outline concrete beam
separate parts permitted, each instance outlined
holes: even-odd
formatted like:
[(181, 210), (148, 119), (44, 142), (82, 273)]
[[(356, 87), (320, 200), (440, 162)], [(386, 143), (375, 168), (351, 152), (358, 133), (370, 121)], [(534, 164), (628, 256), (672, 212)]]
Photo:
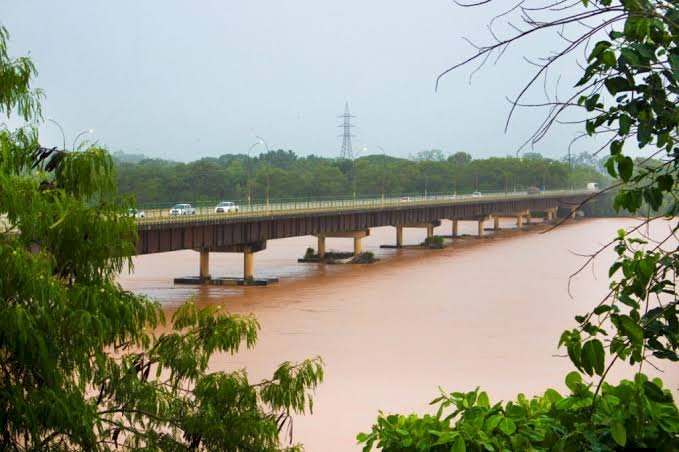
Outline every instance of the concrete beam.
[(366, 237), (370, 235), (370, 231), (368, 228), (363, 230), (351, 231), (343, 231), (331, 232), (320, 234), (316, 234), (315, 237), (334, 238), (362, 238)]
[(209, 251), (216, 252), (242, 253), (247, 249), (251, 252), (258, 252), (266, 249), (267, 245), (267, 241), (260, 241), (256, 242), (230, 245), (226, 245), (211, 247)]
[(530, 211), (528, 210), (522, 210), (524, 211), (520, 211), (512, 213), (494, 213), (492, 216), (495, 218), (509, 218), (526, 217), (530, 217)]
[(439, 220), (432, 220), (432, 221), (420, 223), (411, 223), (400, 225), (401, 227), (406, 228), (432, 228), (437, 227), (441, 225), (441, 221)]

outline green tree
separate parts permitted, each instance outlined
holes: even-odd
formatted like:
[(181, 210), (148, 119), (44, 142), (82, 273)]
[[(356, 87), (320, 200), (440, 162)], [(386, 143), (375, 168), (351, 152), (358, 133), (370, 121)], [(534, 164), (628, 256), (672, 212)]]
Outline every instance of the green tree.
[[(609, 153), (604, 166), (615, 182), (614, 208), (647, 217), (631, 230), (620, 230), (610, 243), (617, 256), (609, 270), (610, 292), (592, 311), (576, 316), (577, 326), (562, 333), (559, 343), (576, 369), (565, 378), (571, 394), (565, 397), (550, 389), (530, 401), (520, 394), (515, 402), (491, 405), (487, 394), (477, 392), (443, 394), (432, 403), (440, 405), (435, 416), (380, 416), (372, 431), (358, 436), (367, 451), (374, 445), (387, 450), (609, 450), (644, 448), (679, 450), (679, 413), (672, 396), (659, 379), (650, 380), (641, 372), (651, 358), (672, 365), (679, 361), (679, 316), (676, 280), (679, 263), (679, 249), (676, 244), (679, 166), (679, 2), (672, 0), (593, 0), (569, 3), (556, 1), (520, 2), (519, 14), (524, 14), (525, 28), (509, 38), (479, 47), (476, 55), (462, 64), (500, 53), (516, 42), (555, 28), (565, 39), (564, 47), (552, 54), (514, 101), (516, 107), (527, 90), (563, 57), (592, 41), (582, 76), (569, 97), (547, 101), (548, 116), (531, 140), (537, 143), (566, 109), (577, 108), (585, 113), (585, 135), (604, 137)], [(633, 232), (659, 217), (670, 225), (668, 235), (650, 243)], [(607, 378), (615, 364), (626, 362), (636, 370), (634, 380), (612, 385)], [(647, 149), (650, 156), (638, 161), (625, 153), (630, 149)], [(540, 12), (558, 17), (538, 18)], [(602, 252), (598, 251), (583, 267)]]
[[(310, 393), (324, 376), (318, 357), (298, 364), (283, 363), (270, 379), (251, 384), (244, 369), (231, 372), (208, 372), (208, 362), (215, 353), (236, 353), (241, 346), (254, 347), (259, 326), (254, 317), (225, 314), (216, 307), (199, 310), (190, 300), (175, 313), (168, 331), (156, 336), (152, 331), (165, 320), (158, 304), (122, 289), (114, 277), (131, 263), (137, 226), (126, 212), (132, 203), (116, 193), (113, 161), (106, 151), (95, 147), (76, 152), (39, 147), (37, 132), (27, 127), (13, 131), (0, 128), (0, 382), (0, 450), (104, 450), (120, 448), (151, 450), (284, 450), (281, 432), (290, 421), (290, 414), (311, 409)], [(35, 70), (28, 59), (11, 60), (7, 54), (7, 31), (0, 27), (0, 111), (8, 115), (14, 110), (25, 120), (37, 118), (40, 93), (30, 89)]]

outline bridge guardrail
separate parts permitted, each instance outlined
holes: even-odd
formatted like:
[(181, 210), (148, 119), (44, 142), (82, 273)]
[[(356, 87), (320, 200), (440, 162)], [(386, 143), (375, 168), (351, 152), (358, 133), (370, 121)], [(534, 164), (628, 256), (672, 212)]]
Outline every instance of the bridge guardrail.
[(239, 205), (239, 212), (215, 213), (214, 206), (204, 206), (196, 207), (196, 214), (170, 216), (168, 208), (144, 209), (145, 217), (137, 220), (138, 224), (171, 223), (179, 223), (215, 219), (220, 220), (277, 216), (301, 213), (311, 213), (341, 211), (352, 211), (366, 209), (394, 208), (394, 206), (407, 207), (461, 203), (492, 201), (512, 199), (530, 199), (538, 197), (566, 195), (578, 195), (593, 194), (588, 190), (554, 190), (532, 194), (511, 192), (489, 193), (478, 196), (470, 194), (461, 195), (451, 194), (420, 195), (410, 196), (396, 196), (369, 198), (326, 200), (298, 200), (287, 202), (274, 202), (245, 205)]

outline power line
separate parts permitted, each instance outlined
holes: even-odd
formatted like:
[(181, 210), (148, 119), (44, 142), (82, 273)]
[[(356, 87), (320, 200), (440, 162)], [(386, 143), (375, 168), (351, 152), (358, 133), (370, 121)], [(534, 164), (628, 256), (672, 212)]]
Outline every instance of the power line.
[(345, 110), (343, 115), (339, 116), (339, 118), (343, 119), (343, 123), (337, 126), (343, 128), (343, 134), (338, 136), (343, 138), (341, 151), (340, 158), (346, 159), (353, 160), (352, 137), (356, 137), (351, 133), (351, 129), (355, 127), (351, 122), (351, 118), (356, 118), (350, 114), (348, 102), (345, 102)]

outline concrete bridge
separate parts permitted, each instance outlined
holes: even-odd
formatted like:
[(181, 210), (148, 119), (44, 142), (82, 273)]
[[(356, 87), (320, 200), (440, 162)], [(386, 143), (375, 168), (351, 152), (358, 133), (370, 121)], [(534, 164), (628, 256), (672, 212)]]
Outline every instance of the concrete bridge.
[(414, 227), (427, 228), (427, 236), (432, 236), (434, 227), (440, 225), (440, 219), (452, 220), (451, 236), (458, 236), (458, 221), (478, 221), (478, 234), (483, 236), (486, 223), (493, 220), (495, 229), (499, 229), (499, 217), (515, 217), (518, 229), (538, 211), (545, 221), (554, 221), (559, 210), (573, 216), (580, 203), (593, 195), (592, 191), (555, 191), (532, 195), (515, 193), (486, 195), (481, 197), (463, 196), (445, 196), (344, 201), (312, 201), (294, 204), (273, 204), (260, 208), (235, 213), (146, 218), (138, 220), (137, 254), (159, 253), (187, 249), (192, 249), (200, 252), (199, 276), (182, 282), (210, 282), (209, 252), (235, 252), (244, 254), (243, 278), (231, 279), (225, 283), (246, 284), (258, 284), (254, 277), (254, 253), (265, 249), (268, 240), (310, 235), (318, 238), (318, 255), (323, 258), (325, 251), (325, 238), (330, 237), (345, 237), (354, 240), (354, 254), (362, 253), (362, 239), (370, 234), (370, 227), (395, 226), (395, 247), (403, 246), (403, 228)]

